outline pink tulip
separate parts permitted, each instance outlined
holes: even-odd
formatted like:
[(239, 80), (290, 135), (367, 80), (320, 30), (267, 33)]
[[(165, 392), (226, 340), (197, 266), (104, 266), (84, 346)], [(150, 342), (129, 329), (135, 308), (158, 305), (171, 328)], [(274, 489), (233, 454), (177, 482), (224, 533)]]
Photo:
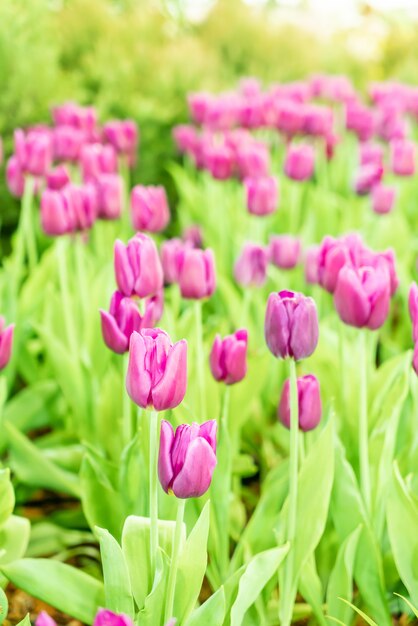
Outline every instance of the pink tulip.
[(305, 279), (308, 284), (319, 284), (319, 254), (320, 246), (314, 245), (305, 250)]
[[(307, 432), (317, 427), (321, 419), (322, 409), (319, 383), (316, 377), (312, 375), (306, 375), (297, 379), (298, 405), (298, 409), (299, 427), (302, 431)], [(278, 412), (280, 420), (286, 428), (290, 428), (290, 423), (291, 419), (290, 412), (290, 382), (287, 378), (283, 386)]]
[(273, 213), (277, 209), (278, 199), (278, 186), (276, 178), (269, 176), (264, 177), (252, 178), (244, 178), (244, 185), (246, 193), (246, 199), (248, 212), (255, 215), (262, 216)]
[(6, 167), (6, 179), (8, 188), (11, 194), (19, 199), (23, 196), (25, 184), (25, 180), (22, 168), (20, 166), (19, 161), (15, 155), (13, 155), (8, 159)]
[(267, 345), (275, 357), (284, 359), (290, 357), (298, 361), (311, 355), (317, 346), (319, 333), (317, 311), (314, 300), (301, 294), (290, 291), (281, 291), (277, 293), (271, 293), (268, 300), (265, 321), (265, 337)]
[(383, 168), (384, 164), (384, 150), (382, 145), (375, 143), (368, 142), (366, 143), (359, 143), (359, 160), (361, 166), (366, 165), (374, 165)]
[(182, 239), (185, 244), (190, 246), (194, 248), (203, 248), (203, 235), (202, 230), (200, 226), (196, 224), (192, 224), (184, 229), (182, 236)]
[(279, 268), (284, 269), (292, 269), (298, 264), (301, 253), (301, 244), (300, 239), (291, 235), (279, 235), (270, 237), (269, 250), (269, 255), (271, 262)]
[(270, 156), (266, 145), (260, 142), (253, 141), (250, 143), (244, 144), (237, 149), (237, 164), (239, 175), (241, 179), (249, 178), (264, 177), (268, 176), (270, 164)]
[(57, 626), (55, 620), (44, 611), (41, 611), (38, 615), (35, 621), (35, 626)]
[(131, 196), (131, 211), (132, 223), (135, 230), (145, 230), (149, 232), (159, 232), (165, 229), (170, 219), (170, 214), (165, 189), (161, 186), (147, 186), (137, 185), (132, 189)]
[(103, 128), (103, 132), (105, 140), (112, 145), (117, 153), (128, 157), (131, 166), (135, 165), (138, 142), (138, 128), (136, 122), (128, 119), (129, 120), (113, 120), (106, 123)]
[(215, 257), (211, 249), (202, 250), (198, 249), (193, 249), (187, 246), (183, 246), (178, 253), (178, 280), (182, 297), (189, 299), (201, 299), (210, 297), (215, 290), (216, 284)]
[(356, 133), (360, 141), (368, 141), (373, 135), (375, 127), (375, 119), (373, 110), (368, 108), (357, 102), (347, 103), (346, 112), (346, 128)]
[(5, 326), (5, 321), (4, 317), (0, 316), (0, 370), (3, 370), (8, 364), (10, 360), (11, 356), (13, 343), (14, 330), (15, 324), (10, 324), (9, 326)]
[(74, 213), (73, 213), (67, 197), (62, 192), (49, 189), (45, 189), (42, 194), (41, 199), (41, 222), (42, 228), (46, 235), (51, 236), (60, 236), (74, 231), (76, 226), (76, 221)]
[(97, 198), (98, 208), (98, 216), (103, 219), (109, 220), (113, 220), (117, 219), (121, 216), (123, 207), (123, 179), (117, 174), (101, 174), (96, 179)]
[(129, 361), (126, 382), (126, 386), (129, 396), (138, 406), (145, 408), (152, 406), (157, 412), (174, 408), (182, 402), (186, 391), (187, 383), (187, 342), (183, 340), (173, 344), (168, 334), (160, 329), (147, 329), (131, 333), (129, 351)]
[(315, 156), (313, 147), (307, 144), (295, 144), (289, 146), (287, 152), (284, 165), (284, 173), (290, 178), (297, 181), (304, 181), (310, 179), (314, 172), (315, 160)]
[(202, 496), (209, 488), (217, 462), (216, 455), (216, 436), (217, 426), (216, 421), (212, 420), (199, 425), (194, 422), (191, 426), (184, 424), (179, 426), (175, 433), (169, 421), (163, 420), (161, 424), (160, 446), (158, 464), (159, 479), (163, 488), (166, 493), (172, 493), (177, 497), (182, 499)]
[(418, 341), (415, 345), (413, 353), (413, 360), (412, 362), (414, 371), (418, 376)]
[(167, 284), (172, 284), (178, 282), (179, 278), (179, 274), (180, 252), (186, 244), (180, 238), (172, 238), (174, 239), (169, 239), (163, 242), (161, 246), (160, 253), (164, 277), (164, 282)]
[(96, 110), (92, 107), (84, 107), (72, 102), (68, 102), (53, 108), (52, 115), (55, 126), (71, 126), (82, 131), (88, 141), (97, 141), (98, 137), (97, 126), (97, 115)]
[(31, 130), (26, 133), (20, 129), (16, 129), (14, 135), (15, 154), (18, 160), (22, 172), (38, 177), (45, 176), (52, 162), (52, 146), (50, 134), (49, 132), (38, 130)]
[(70, 181), (70, 175), (65, 165), (59, 165), (52, 169), (47, 172), (46, 179), (47, 188), (57, 191), (63, 189)]
[(372, 208), (375, 213), (380, 214), (385, 214), (391, 212), (393, 208), (395, 202), (396, 196), (396, 189), (392, 187), (386, 186), (382, 184), (378, 184), (373, 188), (372, 193)]
[(354, 188), (355, 192), (359, 195), (365, 195), (371, 192), (374, 187), (379, 184), (382, 178), (383, 174), (383, 168), (379, 165), (374, 164), (370, 164), (361, 166), (356, 176), (354, 183)]
[(138, 233), (125, 245), (119, 240), (115, 241), (114, 252), (114, 263), (116, 282), (121, 293), (126, 296), (136, 295), (142, 298), (154, 295), (161, 290), (163, 283), (163, 272), (157, 249), (153, 240), (145, 234)]
[(83, 132), (72, 126), (63, 125), (61, 126), (57, 126), (53, 131), (52, 137), (54, 158), (57, 160), (77, 162), (81, 149), (85, 141), (85, 136)]
[(173, 132), (173, 138), (175, 142), (177, 148), (180, 153), (190, 154), (194, 152), (195, 147), (198, 140), (196, 129), (190, 125), (183, 124), (174, 127)]
[(84, 231), (89, 230), (93, 225), (98, 215), (98, 201), (96, 189), (92, 184), (80, 185), (75, 185), (70, 183), (61, 191), (61, 195), (66, 205), (67, 210), (71, 217), (71, 230)]
[(247, 364), (246, 360), (247, 354), (248, 335), (247, 330), (242, 329), (222, 339), (220, 335), (216, 335), (211, 351), (209, 361), (212, 374), (216, 381), (221, 381), (228, 385), (234, 384), (241, 381), (245, 377), (247, 369)]
[(412, 328), (413, 340), (416, 344), (418, 341), (418, 286), (415, 282), (411, 284), (409, 291), (408, 304), (409, 312), (412, 324)]
[[(111, 611), (107, 609), (100, 608), (98, 610), (93, 623), (93, 626), (134, 626), (133, 622), (130, 617), (122, 613), (118, 614)], [(41, 625), (44, 626), (50, 626), (48, 625)]]
[(235, 165), (235, 161), (233, 153), (231, 149), (224, 145), (214, 145), (206, 147), (204, 159), (206, 167), (214, 178), (218, 180), (225, 180), (233, 176)]
[(234, 275), (235, 279), (241, 286), (245, 287), (254, 286), (259, 287), (265, 284), (267, 277), (268, 255), (268, 250), (261, 246), (251, 243), (246, 243), (243, 248), (240, 255), (235, 264), (234, 271)]
[(117, 173), (117, 155), (112, 145), (103, 145), (95, 143), (96, 144), (88, 144), (83, 146), (80, 153), (80, 165), (82, 176), (84, 182), (93, 182), (103, 174), (113, 174)]
[(415, 172), (416, 148), (415, 144), (411, 141), (405, 140), (395, 140), (391, 142), (391, 168), (393, 173), (400, 176), (412, 176)]

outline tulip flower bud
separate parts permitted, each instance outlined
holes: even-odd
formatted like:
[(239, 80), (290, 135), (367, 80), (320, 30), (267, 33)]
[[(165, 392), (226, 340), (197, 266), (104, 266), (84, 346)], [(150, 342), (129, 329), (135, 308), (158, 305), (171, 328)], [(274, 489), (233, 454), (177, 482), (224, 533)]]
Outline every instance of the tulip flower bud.
[(153, 240), (146, 235), (138, 232), (133, 238), (131, 238), (126, 246), (119, 240), (115, 241), (114, 252), (114, 263), (116, 282), (121, 293), (126, 296), (137, 295), (141, 298), (154, 295), (163, 287), (163, 272), (157, 249)]
[(358, 102), (347, 103), (346, 112), (346, 129), (354, 132), (358, 137), (360, 141), (367, 141), (373, 136), (375, 125), (374, 111), (364, 106)]
[(209, 361), (212, 374), (216, 381), (221, 381), (229, 385), (239, 382), (245, 377), (247, 369), (246, 359), (247, 353), (248, 335), (247, 330), (242, 329), (222, 339), (220, 335), (216, 335), (212, 348)]
[(132, 120), (114, 120), (106, 123), (103, 128), (104, 139), (112, 145), (118, 154), (125, 155), (130, 159), (130, 163), (134, 165), (136, 157), (136, 153), (138, 144), (138, 128), (136, 123)]
[(282, 291), (270, 294), (267, 305), (265, 321), (265, 336), (268, 347), (273, 354), (279, 358), (291, 357), (298, 361), (311, 355), (317, 347), (319, 331), (316, 305), (313, 299), (302, 294), (290, 291)]
[(165, 189), (161, 186), (147, 186), (137, 185), (132, 189), (131, 196), (131, 211), (132, 223), (135, 230), (145, 230), (151, 232), (159, 232), (165, 229), (170, 219), (170, 214)]
[[(319, 383), (316, 377), (312, 375), (306, 375), (297, 379), (299, 428), (305, 432), (312, 430), (317, 427), (321, 419), (322, 409)], [(290, 428), (290, 380), (287, 378), (283, 386), (280, 402), (278, 409), (278, 416), (283, 425), (287, 428)]]
[(347, 265), (340, 270), (334, 295), (334, 303), (341, 320), (345, 323), (359, 328), (364, 327), (374, 330), (383, 325), (389, 313), (390, 291), (390, 278), (387, 266), (382, 262), (375, 267), (367, 266), (357, 268)]
[(42, 228), (46, 235), (51, 236), (60, 236), (74, 231), (76, 227), (76, 218), (73, 212), (68, 198), (60, 191), (56, 191), (49, 189), (45, 189), (42, 194), (41, 201), (41, 222)]
[(246, 243), (243, 248), (240, 255), (235, 264), (234, 271), (234, 275), (235, 279), (241, 286), (245, 287), (254, 286), (259, 287), (265, 284), (267, 276), (268, 256), (268, 252), (266, 248), (252, 243)]
[(20, 166), (18, 158), (14, 155), (8, 159), (6, 167), (6, 177), (7, 185), (9, 190), (12, 195), (18, 198), (22, 198), (24, 191), (25, 181), (23, 171)]
[(131, 335), (134, 331), (139, 331), (144, 327), (142, 318), (137, 304), (133, 299), (126, 297), (119, 291), (115, 291), (111, 299), (109, 312), (100, 309), (102, 333), (104, 341), (108, 348), (120, 355), (129, 350), (129, 342)]
[(58, 191), (64, 188), (70, 181), (70, 177), (69, 173), (67, 169), (64, 165), (59, 165), (47, 172), (46, 179), (47, 188), (53, 190)]
[(85, 141), (85, 136), (83, 132), (72, 126), (66, 125), (62, 125), (53, 129), (52, 137), (54, 158), (58, 160), (76, 162), (79, 157), (81, 149)]
[(5, 327), (5, 319), (0, 315), (0, 370), (4, 369), (10, 361), (12, 350), (14, 330), (15, 325), (13, 324)]
[(163, 242), (161, 246), (160, 253), (163, 270), (165, 284), (172, 284), (178, 282), (179, 276), (179, 265), (180, 253), (187, 244), (177, 237), (172, 239), (169, 239)]
[(201, 299), (210, 297), (214, 292), (216, 285), (215, 260), (212, 249), (200, 250), (202, 249), (193, 249), (184, 245), (179, 251), (177, 257), (178, 261), (178, 280), (182, 297), (189, 299)]
[(297, 181), (304, 181), (310, 179), (314, 172), (315, 156), (313, 147), (307, 144), (296, 144), (294, 145), (290, 145), (287, 151), (284, 166), (284, 173), (290, 178)]
[(375, 213), (380, 214), (385, 214), (391, 212), (393, 208), (396, 196), (396, 191), (394, 187), (385, 186), (381, 184), (377, 184), (372, 191), (372, 208)]
[(118, 219), (121, 215), (123, 207), (123, 182), (121, 177), (117, 174), (101, 174), (96, 179), (98, 210), (98, 216), (103, 219), (110, 220)]
[(275, 106), (275, 114), (276, 118), (275, 123), (276, 128), (289, 138), (292, 137), (298, 133), (302, 132), (304, 123), (304, 109), (301, 103), (290, 99), (282, 99), (277, 102)]
[(225, 180), (232, 177), (235, 165), (235, 161), (233, 153), (231, 149), (224, 145), (211, 145), (206, 148), (204, 153), (205, 165), (213, 177), (218, 180)]
[(391, 143), (391, 168), (393, 173), (400, 176), (412, 176), (415, 172), (416, 148), (415, 144), (411, 141), (405, 140), (393, 140)]
[(357, 256), (357, 250), (362, 250), (364, 246), (360, 238), (356, 235), (351, 235), (348, 237), (343, 237), (339, 239), (335, 239), (330, 236), (326, 236), (323, 240), (319, 248), (318, 259), (318, 276), (320, 285), (332, 294), (335, 290), (339, 272), (344, 265), (348, 262), (352, 262), (354, 258), (350, 255)]
[(269, 176), (264, 177), (254, 178), (248, 178), (244, 179), (244, 183), (246, 194), (247, 209), (250, 214), (261, 216), (267, 215), (272, 213), (277, 209), (278, 199), (278, 186), (276, 178)]
[(273, 236), (270, 238), (269, 251), (269, 255), (271, 262), (279, 268), (284, 269), (292, 269), (298, 264), (301, 252), (301, 243), (299, 239), (291, 235), (282, 235), (278, 236)]
[(82, 146), (80, 153), (80, 165), (82, 176), (84, 182), (93, 182), (103, 174), (113, 174), (117, 173), (117, 156), (113, 146), (97, 144), (89, 144)]
[(308, 248), (305, 252), (305, 279), (308, 284), (319, 284), (319, 254), (320, 246), (313, 245)]
[(177, 497), (183, 499), (201, 496), (210, 488), (213, 472), (217, 464), (216, 453), (216, 436), (217, 426), (216, 421), (212, 420), (199, 425), (195, 423), (188, 425), (184, 424), (179, 426), (175, 433), (169, 421), (163, 420), (161, 426), (160, 445), (158, 463), (158, 471), (160, 483), (166, 493), (172, 493)]
[(56, 107), (51, 111), (55, 126), (67, 125), (72, 126), (82, 131), (89, 142), (98, 140), (97, 123), (97, 113), (94, 107), (84, 107), (72, 102), (68, 102)]
[(270, 157), (267, 146), (264, 143), (252, 141), (243, 144), (237, 148), (237, 168), (241, 179), (250, 178), (264, 177), (268, 176), (270, 164)]
[(418, 341), (418, 286), (415, 282), (410, 285), (408, 302), (409, 312), (412, 324), (413, 336), (413, 340), (416, 344)]
[(52, 145), (50, 132), (43, 129), (35, 129), (29, 130), (26, 134), (21, 129), (17, 129), (14, 134), (15, 153), (18, 159), (22, 171), (33, 176), (41, 177), (45, 176), (51, 165), (52, 161)]
[(139, 407), (146, 408), (152, 406), (157, 412), (177, 407), (183, 400), (187, 385), (187, 341), (183, 340), (173, 344), (168, 334), (160, 329), (155, 329), (144, 329), (139, 332), (133, 332), (130, 338), (129, 355), (129, 361), (126, 382), (126, 386), (129, 396)]
[(133, 622), (130, 617), (122, 613), (118, 614), (106, 609), (98, 609), (98, 610), (93, 623), (93, 626), (134, 626)]
[(88, 184), (80, 186), (69, 183), (61, 192), (62, 196), (67, 204), (69, 214), (73, 217), (72, 230), (85, 231), (92, 227), (98, 215), (98, 202), (96, 189), (92, 184)]

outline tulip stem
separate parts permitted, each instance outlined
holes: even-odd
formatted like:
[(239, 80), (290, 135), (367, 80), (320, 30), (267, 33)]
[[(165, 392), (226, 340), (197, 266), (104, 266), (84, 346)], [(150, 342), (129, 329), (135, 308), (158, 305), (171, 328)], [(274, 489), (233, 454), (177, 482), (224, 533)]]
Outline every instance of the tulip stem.
[(30, 176), (25, 177), (24, 194), (22, 200), (22, 210), (23, 228), (26, 240), (28, 259), (29, 271), (32, 272), (37, 264), (37, 251), (35, 231), (35, 226), (32, 219), (32, 207), (34, 192), (35, 180)]
[(196, 300), (195, 305), (196, 333), (196, 363), (198, 382), (198, 388), (200, 405), (199, 410), (199, 421), (202, 422), (206, 420), (206, 399), (204, 381), (204, 367), (203, 338), (202, 313), (202, 300)]
[(360, 341), (360, 352), (359, 365), (360, 369), (359, 414), (359, 429), (358, 427), (359, 441), (360, 471), (360, 483), (366, 510), (370, 511), (371, 499), (370, 470), (369, 461), (368, 438), (368, 408), (367, 385), (368, 372), (367, 363), (368, 356), (367, 351), (367, 338), (366, 333), (364, 330), (360, 332), (359, 343)]
[[(123, 378), (122, 385), (122, 398), (123, 414), (122, 418), (123, 422), (122, 424), (123, 440), (123, 446), (127, 446), (131, 442), (133, 433), (132, 430), (132, 420), (131, 401), (126, 389), (126, 383), (129, 361), (129, 352), (125, 352), (122, 357), (122, 374)], [(138, 411), (139, 413), (142, 409), (140, 407)], [(138, 421), (139, 423), (139, 416)]]
[(294, 359), (289, 359), (290, 397), (290, 440), (289, 463), (289, 485), (288, 508), (287, 540), (290, 544), (290, 550), (284, 565), (284, 574), (283, 587), (280, 591), (281, 602), (280, 605), (280, 620), (281, 626), (290, 626), (292, 618), (294, 601), (296, 592), (296, 587), (294, 579), (294, 561), (297, 513), (298, 493), (298, 472), (299, 434), (299, 415), (297, 381), (296, 364)]
[(77, 340), (74, 323), (74, 319), (69, 296), (70, 292), (69, 287), (67, 267), (67, 248), (68, 240), (61, 236), (56, 242), (56, 252), (60, 287), (63, 309), (63, 315), (69, 349), (73, 353), (77, 347)]
[(345, 414), (346, 404), (346, 381), (345, 370), (346, 372), (345, 363), (345, 338), (344, 334), (345, 330), (345, 325), (338, 319), (339, 334), (338, 338), (339, 350), (339, 361), (340, 377), (340, 389), (341, 417), (344, 421)]
[[(86, 278), (86, 259), (84, 253), (84, 246), (82, 238), (82, 234), (79, 234), (74, 242), (76, 271), (77, 275), (78, 291), (78, 297), (80, 304), (80, 332), (82, 333), (86, 329), (87, 315), (87, 304), (89, 300)], [(81, 336), (79, 341), (83, 342), (83, 336)]]
[(157, 554), (158, 550), (158, 503), (157, 480), (157, 458), (158, 436), (158, 412), (154, 410), (151, 411), (149, 426), (149, 500), (150, 520), (150, 559), (152, 576), (155, 576)]
[(168, 581), (164, 623), (167, 623), (173, 616), (174, 599), (179, 557), (180, 552), (184, 515), (186, 499), (178, 499), (176, 524), (173, 544), (172, 548), (171, 561)]

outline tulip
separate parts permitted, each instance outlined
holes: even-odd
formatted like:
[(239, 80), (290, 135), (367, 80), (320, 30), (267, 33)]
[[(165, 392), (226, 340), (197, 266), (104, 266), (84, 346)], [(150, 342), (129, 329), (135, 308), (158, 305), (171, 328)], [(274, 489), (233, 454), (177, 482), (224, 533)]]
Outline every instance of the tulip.
[(16, 156), (14, 155), (8, 159), (6, 167), (6, 177), (7, 185), (9, 190), (12, 195), (18, 198), (22, 197), (24, 192), (25, 182), (23, 171)]
[(14, 329), (15, 325), (13, 324), (5, 327), (5, 319), (0, 315), (0, 370), (4, 369), (10, 361), (12, 349), (13, 341)]
[(268, 176), (270, 163), (270, 156), (266, 145), (260, 142), (255, 142), (253, 139), (250, 143), (244, 144), (237, 149), (237, 166), (240, 178), (242, 179), (249, 178), (264, 177)]
[(64, 165), (59, 165), (54, 168), (48, 171), (46, 176), (46, 180), (47, 188), (57, 191), (65, 187), (70, 181), (70, 175), (67, 169)]
[(133, 622), (130, 617), (124, 614), (115, 613), (107, 609), (100, 608), (97, 612), (92, 626), (134, 626)]
[(372, 193), (372, 208), (375, 213), (380, 214), (385, 214), (390, 212), (393, 208), (396, 196), (396, 192), (395, 188), (378, 184), (373, 188)]
[(160, 232), (166, 227), (170, 219), (170, 214), (165, 189), (161, 186), (147, 186), (137, 185), (132, 189), (131, 196), (131, 211), (132, 223), (135, 230), (145, 230), (151, 232)]
[(236, 262), (234, 269), (234, 275), (235, 279), (240, 285), (245, 287), (254, 286), (260, 287), (266, 282), (268, 261), (268, 252), (266, 248), (252, 243), (247, 243), (244, 246), (239, 257)]
[(130, 337), (133, 331), (139, 331), (144, 327), (142, 318), (137, 303), (132, 299), (124, 296), (119, 291), (115, 291), (111, 299), (110, 308), (109, 312), (100, 309), (102, 333), (104, 341), (108, 348), (118, 354), (122, 354), (128, 351)]
[(366, 165), (372, 164), (383, 168), (384, 162), (384, 149), (380, 144), (368, 142), (359, 144), (359, 158), (361, 166)]
[(285, 174), (290, 178), (297, 181), (305, 181), (312, 177), (314, 172), (315, 158), (314, 150), (312, 146), (305, 144), (297, 144), (293, 145), (290, 145), (287, 151), (284, 167)]
[(319, 284), (319, 246), (313, 245), (308, 248), (305, 253), (305, 279), (308, 284)]
[(211, 351), (209, 361), (212, 374), (216, 381), (221, 381), (229, 385), (239, 382), (246, 376), (247, 366), (246, 360), (247, 352), (248, 335), (247, 330), (242, 329), (222, 339), (220, 335), (216, 335)]
[(183, 400), (187, 385), (187, 341), (183, 340), (173, 344), (168, 334), (160, 329), (145, 329), (140, 332), (134, 331), (130, 337), (129, 356), (129, 361), (126, 380), (126, 386), (128, 394), (135, 403), (144, 409), (151, 406), (157, 411), (167, 410), (177, 407)]
[(271, 262), (279, 268), (284, 269), (289, 269), (293, 268), (298, 264), (301, 252), (301, 243), (299, 239), (291, 235), (281, 235), (279, 236), (273, 236), (270, 238), (269, 251), (269, 255)]
[(84, 107), (72, 102), (68, 102), (56, 107), (52, 111), (52, 116), (56, 126), (68, 125), (83, 131), (88, 141), (97, 140), (97, 114), (94, 107)]
[(412, 141), (404, 140), (395, 140), (391, 142), (391, 169), (394, 174), (402, 176), (412, 176), (415, 172), (416, 147)]
[(57, 626), (55, 620), (44, 611), (41, 611), (38, 615), (35, 621), (35, 626)]
[(323, 240), (319, 248), (318, 259), (318, 275), (321, 286), (331, 293), (335, 292), (339, 271), (348, 261), (353, 260), (350, 255), (355, 254), (354, 250), (358, 248), (363, 248), (363, 244), (360, 238), (356, 234), (349, 237), (343, 237), (339, 239), (335, 239), (330, 236), (326, 236)]
[(302, 104), (289, 99), (284, 99), (276, 103), (275, 110), (276, 119), (275, 124), (276, 128), (290, 138), (298, 133), (302, 132), (304, 124), (304, 108)]
[(290, 291), (282, 291), (270, 294), (268, 301), (265, 320), (265, 338), (269, 349), (278, 358), (292, 357), (297, 361), (311, 355), (317, 346), (319, 332), (316, 306), (313, 299), (302, 294)]
[(80, 153), (80, 165), (82, 176), (84, 182), (93, 182), (102, 174), (113, 174), (117, 172), (117, 156), (113, 146), (97, 144), (88, 144), (83, 146)]
[(46, 235), (51, 236), (60, 236), (74, 231), (76, 226), (75, 216), (71, 209), (68, 199), (59, 191), (49, 189), (45, 189), (42, 194), (41, 201), (41, 222), (42, 228)]
[(110, 220), (118, 219), (121, 215), (123, 207), (123, 179), (117, 174), (101, 174), (96, 178), (98, 210), (98, 216), (103, 219)]
[(218, 180), (225, 180), (233, 176), (235, 165), (235, 161), (233, 153), (231, 149), (224, 145), (213, 145), (206, 148), (204, 156), (206, 169), (207, 168), (213, 177)]
[(162, 487), (166, 493), (172, 493), (177, 497), (183, 499), (201, 496), (210, 488), (213, 472), (217, 464), (216, 453), (216, 437), (217, 425), (215, 419), (199, 425), (194, 422), (191, 426), (184, 424), (179, 426), (174, 434), (172, 425), (164, 419), (161, 424), (160, 446), (158, 464), (158, 473)]
[(183, 124), (185, 125), (179, 125), (174, 127), (173, 132), (173, 137), (177, 148), (180, 153), (184, 153), (188, 154), (193, 153), (197, 139), (198, 141), (197, 133), (194, 127), (189, 125)]
[(244, 178), (244, 184), (246, 195), (247, 208), (250, 214), (261, 216), (267, 215), (272, 213), (276, 210), (278, 202), (278, 186), (276, 178), (269, 176), (264, 177), (252, 178)]
[(413, 333), (413, 340), (416, 344), (418, 341), (418, 286), (415, 282), (411, 284), (409, 292), (408, 304), (410, 317), (411, 318)]
[(390, 290), (390, 277), (387, 267), (382, 263), (375, 267), (367, 266), (357, 268), (347, 265), (340, 270), (334, 296), (334, 303), (341, 320), (347, 324), (360, 328), (365, 327), (374, 330), (382, 326), (389, 314)]
[(360, 141), (366, 141), (370, 139), (374, 132), (375, 122), (374, 111), (357, 102), (348, 103), (346, 109), (346, 128), (356, 133)]
[(163, 272), (157, 249), (153, 240), (146, 235), (138, 232), (133, 238), (131, 238), (126, 246), (119, 240), (115, 241), (114, 252), (114, 263), (116, 282), (121, 293), (126, 296), (137, 295), (141, 298), (154, 295), (163, 287)]
[(33, 176), (45, 176), (50, 167), (52, 160), (52, 148), (50, 134), (42, 130), (31, 130), (25, 134), (21, 129), (17, 129), (14, 134), (15, 151), (20, 167), (23, 172)]
[(179, 276), (179, 266), (180, 252), (186, 244), (180, 238), (172, 238), (163, 242), (161, 246), (160, 252), (165, 284), (172, 284), (178, 282)]
[(62, 125), (55, 128), (52, 135), (54, 158), (58, 160), (76, 162), (79, 157), (81, 149), (85, 141), (85, 136), (83, 132), (72, 126), (66, 125)]
[(92, 184), (81, 185), (75, 185), (70, 183), (60, 192), (67, 205), (69, 213), (72, 217), (72, 230), (85, 231), (92, 227), (98, 215), (98, 201), (96, 189)]
[(210, 249), (203, 250), (199, 249), (194, 249), (184, 246), (178, 251), (178, 280), (182, 297), (189, 299), (203, 299), (211, 296), (215, 290), (216, 284), (215, 261), (213, 251)]
[(203, 248), (203, 235), (201, 227), (198, 225), (191, 225), (185, 228), (183, 232), (182, 239), (186, 245), (190, 245), (194, 248)]
[[(298, 402), (298, 408), (299, 428), (305, 432), (312, 430), (317, 427), (321, 419), (322, 409), (319, 383), (316, 377), (312, 375), (306, 375), (297, 379)], [(280, 402), (278, 409), (278, 415), (280, 420), (286, 428), (290, 429), (290, 380), (287, 378), (283, 386)]]
[(207, 93), (202, 92), (198, 93), (192, 93), (188, 95), (187, 99), (190, 113), (193, 120), (196, 124), (201, 125), (205, 122), (209, 107), (213, 97)]
[(132, 120), (114, 120), (106, 123), (103, 128), (104, 139), (113, 146), (117, 153), (128, 157), (131, 166), (135, 165), (137, 147), (138, 145), (138, 128), (136, 122)]
[(376, 185), (380, 183), (383, 175), (383, 169), (380, 165), (372, 164), (361, 166), (354, 182), (354, 188), (355, 192), (359, 195), (365, 195), (369, 193)]

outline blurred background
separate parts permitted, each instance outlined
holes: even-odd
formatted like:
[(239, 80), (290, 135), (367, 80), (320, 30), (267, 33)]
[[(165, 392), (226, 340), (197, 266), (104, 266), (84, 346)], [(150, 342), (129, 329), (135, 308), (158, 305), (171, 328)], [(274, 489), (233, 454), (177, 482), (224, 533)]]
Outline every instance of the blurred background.
[[(94, 103), (102, 119), (132, 117), (138, 122), (141, 134), (140, 160), (134, 175), (135, 182), (164, 183), (173, 194), (166, 165), (176, 157), (171, 136), (171, 126), (186, 119), (186, 93), (201, 89), (216, 91), (233, 87), (240, 77), (254, 75), (266, 82), (297, 80), (315, 72), (346, 73), (358, 88), (365, 89), (370, 81), (394, 78), (413, 84), (418, 82), (416, 55), (418, 39), (418, 0), (371, 0), (364, 2), (352, 0), (173, 0), (0, 0), (0, 134), (3, 138), (6, 156), (12, 151), (13, 128), (49, 121), (50, 106), (68, 100), (75, 100), (82, 104)], [(2, 241), (6, 242), (16, 223), (18, 204), (5, 189), (4, 174), (0, 176), (0, 213)]]

